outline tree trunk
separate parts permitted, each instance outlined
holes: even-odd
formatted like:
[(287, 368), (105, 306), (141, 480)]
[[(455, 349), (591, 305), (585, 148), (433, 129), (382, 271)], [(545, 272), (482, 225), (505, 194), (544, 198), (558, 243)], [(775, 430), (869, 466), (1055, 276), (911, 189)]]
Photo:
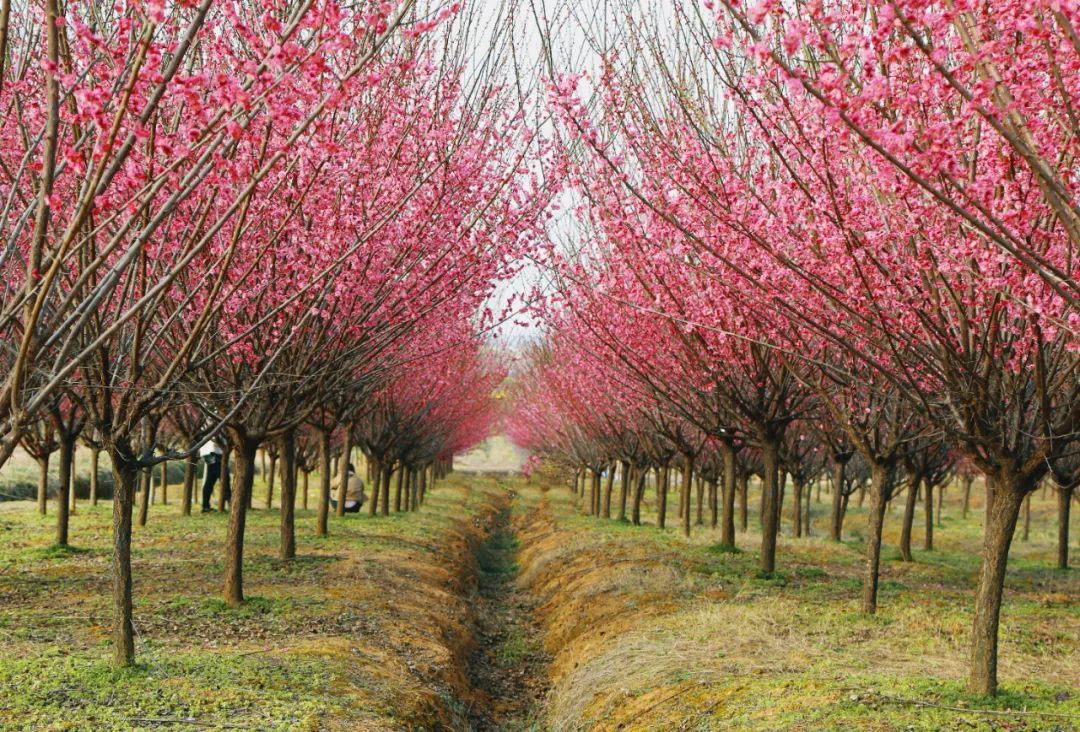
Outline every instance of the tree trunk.
[[(721, 535), (721, 544), (726, 547), (735, 548), (735, 536), (734, 507), (737, 477), (736, 470), (736, 457), (734, 447), (727, 442), (719, 441), (719, 450), (723, 465), (723, 519)], [(743, 521), (745, 522), (746, 508), (744, 495), (742, 507)], [(716, 512), (714, 506), (714, 526)]]
[(833, 483), (832, 504), (830, 527), (830, 539), (837, 542), (842, 541), (844, 485), (847, 460), (834, 460), (832, 479)]
[(1024, 485), (1018, 476), (1004, 472), (987, 478), (987, 485), (993, 484), (991, 508), (985, 530), (982, 562), (976, 596), (971, 656), (971, 671), (968, 688), (971, 693), (994, 696), (997, 690), (997, 650), (1000, 613), (1009, 550), (1018, 519), (1021, 506), (1030, 486)]
[(626, 517), (626, 509), (630, 484), (630, 463), (624, 459), (621, 463), (621, 471), (619, 507), (618, 520), (625, 521)]
[(741, 531), (745, 534), (748, 530), (748, 490), (749, 476), (746, 472), (738, 474), (738, 483), (739, 505)]
[(44, 456), (36, 459), (39, 467), (39, 474), (38, 491), (37, 496), (39, 513), (44, 516), (47, 512), (48, 469), (50, 458), (50, 454), (46, 452)]
[(704, 525), (705, 484), (703, 477), (698, 475), (695, 482), (696, 486), (696, 515), (695, 522), (699, 527)]
[(296, 554), (295, 532), (296, 462), (296, 442), (294, 430), (288, 430), (278, 437), (281, 472), (280, 501), (280, 539), (279, 554), (280, 558), (285, 560), (295, 558)]
[(1022, 541), (1026, 542), (1029, 540), (1031, 512), (1031, 505), (1032, 495), (1028, 494), (1025, 499), (1023, 506), (1023, 526)]
[(962, 518), (966, 519), (969, 512), (971, 491), (973, 480), (973, 476), (969, 475), (962, 476), (963, 488)]
[(100, 450), (94, 447), (91, 452), (90, 498), (91, 505), (96, 506), (98, 502), (98, 497), (99, 479), (98, 472), (99, 468)]
[(924, 540), (924, 549), (927, 551), (933, 551), (933, 546), (934, 513), (933, 509), (934, 505), (933, 501), (934, 489), (933, 484), (928, 480), (924, 480), (925, 492), (924, 498), (925, 504), (925, 516), (926, 522)]
[[(218, 512), (224, 512), (225, 498), (227, 494), (231, 495), (231, 479), (229, 467), (232, 450), (232, 446), (227, 444), (222, 446), (221, 467), (221, 473), (218, 486), (218, 491), (217, 508)], [(247, 508), (251, 508), (253, 499), (253, 490), (248, 490), (246, 494), (247, 496)], [(254, 466), (252, 466), (252, 481), (254, 478)], [(231, 500), (235, 500), (234, 496)]]
[[(1069, 531), (1070, 513), (1074, 490), (1074, 486), (1059, 486), (1057, 493), (1058, 507), (1058, 556), (1057, 567), (1063, 570), (1068, 568)], [(1030, 494), (1027, 499), (1030, 501)]]
[(141, 528), (146, 525), (148, 517), (148, 512), (149, 500), (152, 489), (152, 468), (144, 468), (139, 474), (138, 478), (141, 492), (140, 495), (138, 520), (138, 524)]
[(231, 442), (235, 448), (237, 469), (237, 483), (234, 494), (230, 501), (230, 514), (226, 544), (224, 595), (224, 600), (228, 606), (235, 608), (243, 604), (243, 563), (244, 541), (248, 500), (253, 491), (257, 452), (261, 439), (251, 437), (241, 432), (233, 430)]
[(921, 476), (915, 475), (910, 478), (905, 500), (905, 504), (899, 548), (902, 560), (906, 562), (912, 562), (911, 540), (916, 503)]
[(616, 468), (616, 464), (613, 463), (608, 465), (608, 473), (604, 489), (602, 511), (604, 519), (611, 519), (611, 501), (614, 483)]
[(683, 508), (682, 518), (682, 531), (685, 536), (689, 537), (691, 533), (691, 497), (694, 463), (692, 457), (687, 455), (684, 458), (680, 489), (680, 501)]
[[(349, 458), (352, 448), (352, 423), (347, 423), (344, 427), (342, 436), (343, 444), (342, 454), (338, 466), (339, 483), (338, 490), (336, 512), (336, 516), (343, 517), (345, 513), (345, 502), (349, 477), (348, 470)], [(374, 506), (377, 496), (373, 494), (372, 499), (372, 515), (374, 515)]]
[[(866, 541), (866, 560), (862, 604), (862, 612), (869, 614), (876, 613), (883, 525), (887, 504), (886, 495), (888, 476), (887, 467), (880, 465), (873, 465), (871, 469), (871, 479), (870, 494), (871, 502), (868, 520), (868, 533)], [(914, 491), (916, 486), (910, 485), (909, 490)]]
[(75, 437), (67, 437), (61, 433), (59, 441), (59, 494), (57, 500), (57, 526), (56, 543), (60, 546), (68, 546), (69, 520), (69, 499), (68, 495), (71, 488)]
[(394, 512), (400, 512), (401, 510), (403, 486), (403, 478), (402, 480), (403, 471), (399, 471), (398, 475), (398, 479), (396, 482), (394, 504)]
[(776, 515), (777, 533), (781, 531), (783, 505), (786, 499), (786, 488), (788, 480), (788, 471), (782, 467), (782, 463), (780, 463), (779, 476), (777, 485), (776, 502), (774, 505)]
[(69, 485), (70, 507), (69, 515), (76, 515), (77, 511), (76, 460), (77, 443), (74, 437), (72, 440), (71, 453), (68, 461), (69, 465), (68, 473), (69, 477), (68, 483)]
[(302, 508), (306, 511), (309, 507), (309, 498), (310, 470), (302, 470)]
[(264, 477), (266, 481), (266, 507), (268, 510), (272, 508), (276, 474), (278, 470), (279, 456), (278, 454), (271, 453), (269, 461), (269, 472)]
[(792, 517), (793, 533), (796, 538), (802, 538), (802, 517), (804, 486), (802, 480), (793, 476), (793, 496)]
[(411, 506), (413, 511), (419, 510), (420, 505), (419, 484), (417, 473), (415, 470), (410, 469), (408, 480), (409, 494), (411, 498)]
[(133, 461), (116, 449), (111, 449), (114, 481), (113, 510), (113, 555), (112, 560), (114, 619), (113, 642), (113, 661), (116, 666), (127, 666), (133, 664), (135, 656), (132, 604), (131, 541), (135, 484), (138, 471)]
[(716, 529), (719, 525), (719, 514), (721, 501), (719, 495), (719, 482), (714, 476), (707, 481), (707, 500), (709, 505), (710, 517), (710, 529)]
[(196, 473), (196, 464), (192, 458), (189, 457), (184, 460), (184, 474), (182, 494), (182, 515), (190, 515), (193, 498)]
[[(808, 537), (811, 536), (811, 505), (809, 487), (807, 490), (806, 499), (804, 502), (804, 525), (803, 534)], [(817, 487), (820, 493), (820, 480)], [(816, 501), (820, 503), (820, 500)]]
[[(389, 493), (390, 487), (389, 480), (384, 482), (380, 499), (381, 503), (381, 513), (384, 517), (389, 515)], [(402, 484), (405, 467), (403, 463), (398, 463), (397, 472), (398, 472), (397, 481), (399, 488)]]
[(663, 465), (660, 469), (657, 486), (658, 498), (658, 509), (657, 526), (662, 529), (665, 529), (669, 481), (669, 470), (667, 465)]
[(775, 570), (775, 561), (777, 538), (779, 531), (778, 499), (779, 489), (778, 483), (779, 477), (779, 439), (768, 437), (762, 440), (761, 446), (764, 468), (764, 476), (762, 492), (763, 511), (762, 520), (762, 544), (760, 560), (760, 570), (766, 574), (772, 574)]
[(632, 504), (632, 524), (638, 526), (641, 524), (641, 513), (640, 509), (644, 494), (648, 474), (648, 470), (643, 467), (641, 468), (636, 468), (636, 477), (637, 481)]
[(368, 510), (369, 516), (373, 517), (377, 515), (379, 497), (383, 484), (388, 484), (391, 477), (393, 468), (392, 462), (380, 460), (376, 462), (375, 475), (375, 482), (372, 487)]
[(942, 525), (942, 513), (945, 488), (946, 483), (942, 483), (937, 488), (937, 500), (936, 521), (936, 525), (939, 529)]
[(328, 518), (331, 489), (331, 429), (319, 429), (320, 485), (316, 532), (317, 536), (328, 536)]

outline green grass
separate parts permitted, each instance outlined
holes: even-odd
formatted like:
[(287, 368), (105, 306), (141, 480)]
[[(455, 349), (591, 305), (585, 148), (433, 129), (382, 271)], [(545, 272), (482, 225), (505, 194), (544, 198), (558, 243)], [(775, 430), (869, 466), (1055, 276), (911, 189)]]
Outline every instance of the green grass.
[(457, 674), (454, 661), (470, 630), (457, 621), (467, 613), (462, 573), (469, 571), (470, 535), (478, 531), (474, 518), (489, 507), (494, 488), (487, 479), (474, 489), (455, 476), (432, 492), (419, 512), (383, 517), (363, 514), (331, 519), (329, 537), (314, 537), (315, 511), (296, 511), (297, 559), (278, 559), (280, 513), (263, 509), (249, 512), (245, 544), (245, 604), (231, 609), (221, 600), (226, 514), (181, 516), (177, 504), (151, 506), (149, 524), (134, 530), (133, 557), (137, 666), (118, 670), (111, 663), (111, 505), (81, 505), (71, 520), (71, 548), (54, 546), (54, 515), (39, 516), (33, 504), (8, 504), (0, 515), (0, 729), (205, 729), (227, 724), (249, 729), (431, 728), (452, 719), (452, 709), (438, 702)]
[(821, 537), (828, 515), (828, 500), (813, 504), (813, 537), (797, 539), (789, 535), (786, 515), (774, 573), (763, 577), (758, 568), (757, 505), (750, 505), (750, 533), (738, 532), (736, 554), (718, 550), (718, 531), (696, 526), (687, 540), (677, 526), (657, 530), (652, 505), (646, 505), (641, 528), (582, 515), (572, 494), (559, 484), (544, 492), (523, 490), (516, 513), (547, 517), (554, 525), (523, 542), (524, 572), (546, 608), (547, 644), (555, 653), (556, 683), (548, 710), (550, 727), (579, 723), (582, 728), (652, 730), (742, 730), (746, 729), (859, 730), (1079, 730), (1080, 724), (1080, 572), (1054, 570), (1056, 530), (1052, 496), (1035, 496), (1030, 540), (1014, 542), (1002, 615), (999, 696), (987, 698), (967, 694), (965, 684), (974, 590), (980, 560), (982, 509), (978, 502), (963, 520), (955, 492), (946, 496), (944, 526), (935, 530), (935, 550), (922, 551), (921, 507), (914, 533), (914, 562), (902, 562), (896, 547), (901, 515), (891, 510), (887, 518), (877, 615), (860, 613), (864, 545), (856, 539), (865, 525), (866, 512), (852, 502), (842, 544)]

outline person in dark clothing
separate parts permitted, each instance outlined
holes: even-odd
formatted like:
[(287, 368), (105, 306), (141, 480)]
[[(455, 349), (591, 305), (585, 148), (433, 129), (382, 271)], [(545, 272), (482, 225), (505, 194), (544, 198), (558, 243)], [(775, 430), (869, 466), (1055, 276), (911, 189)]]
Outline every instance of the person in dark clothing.
[[(201, 448), (200, 453), (205, 465), (205, 471), (202, 489), (202, 512), (206, 513), (214, 511), (210, 503), (213, 490), (221, 475), (222, 461), (222, 449), (214, 440), (210, 440)], [(225, 496), (227, 501), (229, 496)]]

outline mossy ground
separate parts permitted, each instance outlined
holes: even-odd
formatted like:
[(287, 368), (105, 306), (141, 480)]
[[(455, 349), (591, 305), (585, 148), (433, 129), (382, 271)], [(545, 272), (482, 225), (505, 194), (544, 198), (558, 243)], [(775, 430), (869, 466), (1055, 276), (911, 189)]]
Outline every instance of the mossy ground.
[(430, 729), (452, 727), (460, 717), (468, 687), (463, 668), (472, 640), (472, 612), (466, 600), (475, 580), (475, 547), (482, 537), (483, 515), (490, 510), (491, 480), (472, 489), (473, 482), (454, 476), (431, 493), (419, 512), (371, 518), (364, 514), (331, 519), (330, 537), (314, 536), (315, 511), (297, 511), (298, 558), (289, 562), (278, 559), (279, 511), (256, 509), (249, 514), (245, 558), (245, 606), (231, 610), (221, 600), (226, 514), (180, 516), (178, 505), (152, 506), (149, 524), (134, 531), (133, 552), (137, 667), (117, 670), (110, 665), (110, 504), (81, 505), (71, 524), (71, 550), (52, 546), (55, 516), (40, 517), (29, 502), (7, 503), (0, 510), (0, 729), (70, 730), (137, 729)]
[[(1080, 570), (1054, 570), (1056, 522), (1052, 495), (1035, 497), (1030, 540), (1014, 543), (1002, 620), (999, 697), (971, 697), (964, 689), (975, 580), (979, 562), (982, 508), (976, 499), (967, 518), (962, 519), (957, 488), (948, 494), (934, 552), (915, 550), (914, 563), (901, 562), (896, 546), (900, 514), (888, 515), (879, 613), (868, 617), (859, 611), (865, 514), (853, 501), (841, 545), (821, 537), (829, 506), (814, 502), (815, 536), (798, 539), (787, 536), (787, 516), (778, 554), (778, 572), (766, 578), (757, 574), (756, 504), (750, 507), (750, 532), (738, 534), (738, 552), (717, 549), (718, 532), (697, 526), (688, 541), (673, 527), (657, 530), (649, 502), (643, 526), (583, 516), (566, 486), (540, 477), (522, 492), (516, 508), (521, 540), (522, 581), (540, 597), (545, 646), (554, 657), (545, 728), (556, 730), (799, 730), (1080, 729)], [(921, 509), (915, 532), (916, 547), (922, 544)]]

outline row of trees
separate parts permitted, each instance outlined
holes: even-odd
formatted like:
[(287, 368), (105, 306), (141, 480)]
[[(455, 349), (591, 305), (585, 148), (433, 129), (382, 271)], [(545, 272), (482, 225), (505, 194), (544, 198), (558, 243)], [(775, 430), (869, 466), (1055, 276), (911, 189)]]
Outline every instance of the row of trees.
[(973, 621), (970, 687), (976, 693), (996, 693), (998, 625), (1009, 549), (1024, 500), (1050, 472), (1068, 492), (1077, 481), (1080, 386), (1076, 260), (1080, 251), (1073, 165), (1077, 142), (1076, 10), (1053, 3), (836, 2), (680, 3), (663, 10), (629, 0), (616, 9), (623, 35), (589, 37), (597, 55), (597, 74), (559, 73), (555, 56), (549, 100), (557, 115), (584, 241), (571, 252), (550, 253), (556, 301), (544, 316), (550, 330), (546, 350), (535, 359), (515, 428), (522, 442), (551, 449), (595, 471), (615, 460), (628, 463), (640, 482), (648, 465), (678, 465), (686, 507), (694, 468), (722, 484), (725, 541), (732, 541), (731, 504), (740, 473), (761, 475), (763, 511), (762, 571), (774, 570), (781, 470), (798, 482), (828, 465), (841, 498), (854, 458), (867, 474), (870, 509), (863, 608), (874, 612), (885, 506), (905, 479), (933, 487), (956, 460), (985, 477), (990, 497)]
[(58, 540), (67, 541), (71, 449), (80, 434), (108, 456), (113, 475), (114, 653), (120, 665), (133, 662), (131, 542), (137, 480), (158, 462), (189, 459), (211, 435), (223, 435), (235, 466), (226, 551), (225, 599), (242, 603), (243, 540), (258, 451), (269, 444), (279, 455), (283, 558), (295, 553), (293, 514), (297, 457), (317, 444), (321, 481), (318, 532), (326, 533), (331, 435), (340, 434), (346, 456), (354, 439), (378, 465), (383, 498), (396, 465), (418, 473), (483, 435), (490, 425), (489, 387), (501, 377), (481, 348), (483, 334), (497, 318), (481, 306), (518, 258), (534, 249), (545, 201), (524, 174), (539, 171), (532, 137), (516, 99), (497, 76), (505, 43), (491, 39), (488, 64), (466, 74), (472, 18), (455, 3), (309, 1), (64, 3), (59, 0), (0, 5), (0, 202), (0, 466), (38, 430), (54, 433), (61, 453)]

